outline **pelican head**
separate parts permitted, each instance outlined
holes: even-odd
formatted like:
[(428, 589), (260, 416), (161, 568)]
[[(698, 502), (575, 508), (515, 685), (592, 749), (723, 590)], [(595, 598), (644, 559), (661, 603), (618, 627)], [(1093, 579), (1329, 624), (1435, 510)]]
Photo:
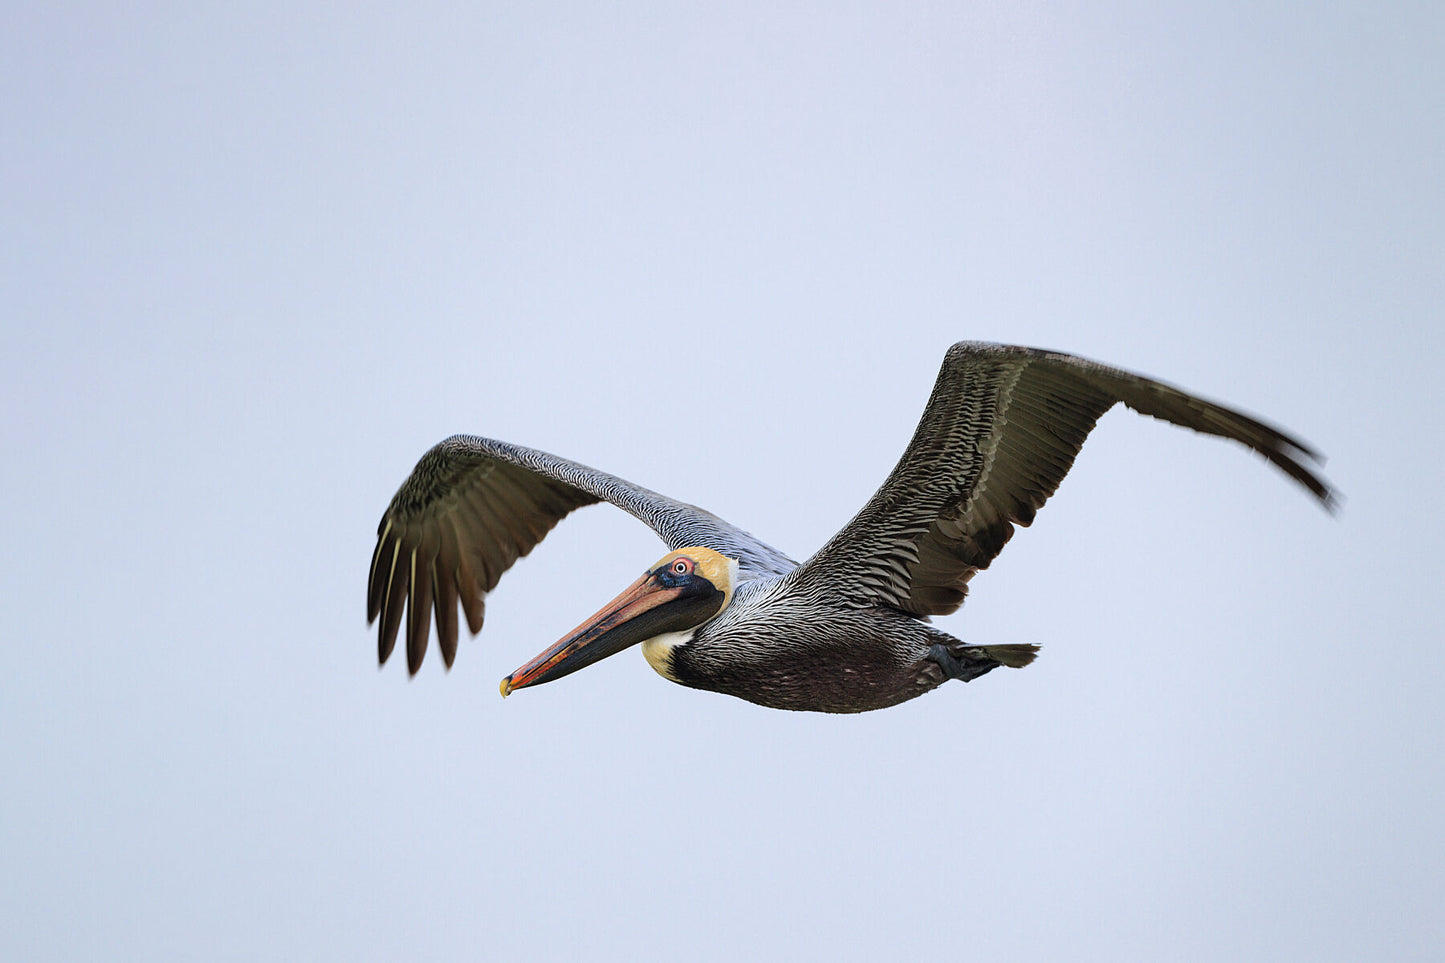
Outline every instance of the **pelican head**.
[(721, 612), (732, 599), (737, 564), (716, 551), (702, 547), (687, 547), (668, 553), (622, 593), (563, 638), (503, 680), (499, 689), (505, 698), (512, 690), (555, 680), (631, 646), (667, 634), (692, 630)]

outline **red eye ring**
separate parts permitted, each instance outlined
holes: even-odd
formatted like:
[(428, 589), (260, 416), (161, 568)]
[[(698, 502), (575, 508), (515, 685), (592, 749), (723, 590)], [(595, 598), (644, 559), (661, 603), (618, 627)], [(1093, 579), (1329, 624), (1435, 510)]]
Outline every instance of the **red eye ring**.
[(680, 575), (689, 573), (690, 565), (686, 559), (680, 558), (675, 560), (672, 566), (674, 573)]

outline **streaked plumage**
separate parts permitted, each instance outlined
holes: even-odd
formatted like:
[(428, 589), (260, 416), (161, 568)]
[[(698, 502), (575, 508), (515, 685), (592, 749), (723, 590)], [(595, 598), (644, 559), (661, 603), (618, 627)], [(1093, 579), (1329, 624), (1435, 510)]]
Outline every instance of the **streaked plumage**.
[(449, 667), (457, 651), (459, 603), (474, 634), (482, 628), (485, 596), (517, 558), (528, 553), (560, 519), (578, 507), (608, 500), (651, 526), (672, 551), (612, 605), (503, 682), (503, 691), (554, 679), (638, 641), (653, 668), (674, 681), (781, 708), (845, 712), (887, 707), (930, 690), (950, 678), (971, 679), (1001, 665), (1022, 666), (1033, 659), (1035, 647), (966, 644), (926, 624), (926, 617), (951, 613), (962, 604), (970, 579), (998, 555), (1019, 524), (1027, 526), (1064, 477), (1097, 418), (1116, 403), (1181, 426), (1236, 440), (1261, 454), (1332, 509), (1337, 497), (1310, 465), (1320, 458), (1304, 444), (1257, 420), (1153, 380), (1065, 354), (967, 341), (951, 347), (916, 432), (896, 467), (860, 512), (802, 565), (714, 515), (597, 470), (536, 450), (473, 436), (453, 436), (425, 454), (382, 516), (368, 587), (368, 618), (380, 619), (379, 656), (387, 661), (405, 619), (409, 671), (416, 673), (425, 653), (434, 610), (442, 656)]

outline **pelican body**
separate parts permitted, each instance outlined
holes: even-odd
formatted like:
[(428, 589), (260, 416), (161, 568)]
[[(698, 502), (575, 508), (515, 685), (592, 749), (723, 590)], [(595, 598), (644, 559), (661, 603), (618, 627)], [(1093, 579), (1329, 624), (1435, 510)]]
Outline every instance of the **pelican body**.
[(1338, 497), (1311, 465), (1321, 460), (1310, 448), (1269, 425), (1166, 384), (1067, 354), (964, 341), (950, 348), (919, 425), (897, 466), (861, 511), (813, 556), (801, 564), (707, 511), (545, 452), (474, 436), (454, 435), (427, 452), (393, 498), (379, 526), (369, 580), (368, 619), (380, 620), (379, 659), (387, 662), (405, 620), (408, 667), (414, 675), (425, 656), (433, 614), (444, 663), (450, 668), (457, 650), (459, 605), (473, 635), (483, 627), (485, 594), (569, 512), (607, 500), (650, 525), (671, 549), (633, 584), (567, 635), (502, 681), (501, 694), (554, 680), (636, 644), (659, 675), (685, 686), (719, 692), (772, 708), (856, 713), (893, 706), (953, 680), (969, 681), (999, 666), (1022, 667), (1035, 659), (1037, 645), (968, 643), (932, 627), (927, 619), (959, 609), (973, 575), (989, 566), (1019, 525), (1027, 526), (1064, 477), (1098, 417), (1116, 404), (1254, 449), (1332, 510)]

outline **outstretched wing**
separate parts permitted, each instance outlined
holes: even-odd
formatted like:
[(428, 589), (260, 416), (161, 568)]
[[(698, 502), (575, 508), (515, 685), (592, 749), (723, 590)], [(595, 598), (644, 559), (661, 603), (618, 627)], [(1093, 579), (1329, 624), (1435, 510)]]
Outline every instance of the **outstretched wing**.
[(458, 634), (457, 610), (459, 601), (473, 635), (482, 629), (485, 596), (517, 558), (527, 554), (564, 517), (576, 508), (602, 501), (610, 502), (650, 525), (671, 549), (695, 545), (711, 548), (739, 561), (739, 574), (743, 579), (789, 572), (797, 564), (769, 546), (705, 510), (669, 498), (606, 473), (539, 451), (475, 436), (456, 435), (445, 440), (425, 454), (393, 498), (380, 523), (368, 585), (368, 622), (380, 617), (379, 658), (383, 664), (393, 651), (405, 608), (408, 667), (414, 675), (424, 658), (434, 609), (440, 646), (448, 668), (455, 658)]
[(1066, 354), (1019, 347), (963, 342), (950, 348), (915, 435), (894, 470), (857, 516), (794, 573), (792, 581), (804, 591), (827, 589), (858, 605), (888, 605), (919, 616), (950, 614), (962, 604), (970, 577), (991, 563), (1019, 525), (1027, 526), (1064, 478), (1097, 418), (1117, 403), (1174, 424), (1234, 440), (1258, 452), (1333, 510), (1337, 496), (1310, 466), (1321, 458), (1304, 444), (1255, 419), (1150, 379)]

